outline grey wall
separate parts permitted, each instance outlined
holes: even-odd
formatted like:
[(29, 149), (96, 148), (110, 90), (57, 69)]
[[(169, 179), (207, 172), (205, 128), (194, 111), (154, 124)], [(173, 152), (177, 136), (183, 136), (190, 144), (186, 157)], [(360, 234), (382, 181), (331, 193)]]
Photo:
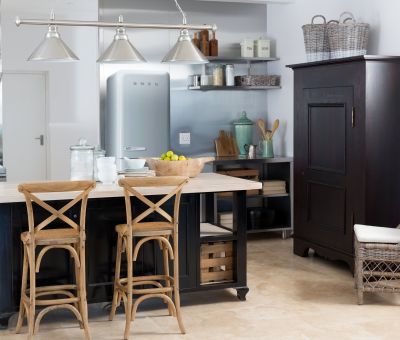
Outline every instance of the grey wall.
[[(202, 66), (173, 65), (161, 65), (159, 62), (167, 52), (175, 43), (178, 35), (178, 31), (156, 30), (129, 30), (129, 35), (133, 43), (149, 62), (148, 64), (132, 65), (104, 65), (100, 66), (101, 90), (101, 96), (104, 101), (105, 80), (111, 74), (120, 69), (160, 70), (169, 72), (171, 77), (171, 141), (172, 147), (176, 152), (194, 155), (205, 154), (214, 152), (214, 141), (220, 129), (232, 130), (232, 121), (238, 118), (241, 111), (246, 110), (250, 119), (267, 118), (267, 94), (263, 91), (220, 91), (202, 92), (186, 90), (187, 79), (188, 75), (202, 72)], [(257, 38), (266, 34), (266, 6), (257, 4), (220, 3), (204, 2), (193, 0), (180, 0), (181, 5), (187, 13), (189, 23), (197, 24), (216, 23), (219, 28), (217, 35), (220, 47), (220, 55), (229, 56), (240, 56), (239, 42), (245, 38)], [(181, 16), (177, 12), (173, 0), (140, 0), (136, 1), (122, 0), (101, 0), (100, 5), (100, 19), (115, 21), (119, 14), (123, 14), (126, 21), (145, 23), (181, 23)], [(100, 51), (107, 47), (115, 32), (110, 29), (100, 30)], [(179, 132), (191, 132), (191, 146), (179, 146)], [(266, 71), (266, 65), (257, 65), (253, 71), (259, 73)], [(237, 68), (237, 74), (246, 74), (244, 66)], [(254, 134), (255, 143), (259, 138), (255, 129)]]

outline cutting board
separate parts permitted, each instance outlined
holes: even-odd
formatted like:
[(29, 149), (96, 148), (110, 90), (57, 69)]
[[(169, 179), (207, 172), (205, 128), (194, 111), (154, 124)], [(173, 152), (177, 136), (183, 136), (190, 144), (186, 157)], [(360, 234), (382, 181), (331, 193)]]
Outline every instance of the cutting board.
[(217, 139), (215, 139), (216, 152), (217, 156), (222, 157), (237, 156), (239, 153), (237, 145), (235, 140), (231, 133), (221, 130)]

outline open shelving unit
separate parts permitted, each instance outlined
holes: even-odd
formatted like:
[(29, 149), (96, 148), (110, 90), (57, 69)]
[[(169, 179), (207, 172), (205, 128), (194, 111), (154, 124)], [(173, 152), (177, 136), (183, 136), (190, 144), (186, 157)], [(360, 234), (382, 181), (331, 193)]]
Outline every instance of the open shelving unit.
[[(213, 164), (213, 171), (224, 174), (231, 172), (235, 177), (237, 173), (240, 177), (240, 170), (246, 169), (259, 172), (259, 181), (272, 180), (280, 180), (285, 181), (287, 193), (270, 195), (266, 195), (261, 192), (248, 192), (246, 198), (248, 210), (247, 227), (247, 233), (252, 234), (270, 232), (281, 232), (283, 238), (288, 237), (293, 231), (293, 159), (289, 157), (261, 158), (250, 159), (243, 157), (217, 157)], [(215, 194), (215, 208), (216, 212), (214, 217), (216, 224), (220, 223), (224, 228), (222, 221), (220, 222), (218, 217), (220, 213), (228, 213), (232, 212), (231, 193)], [(274, 211), (274, 216), (271, 223), (267, 225), (261, 223), (255, 229), (250, 222), (250, 210), (266, 208)]]

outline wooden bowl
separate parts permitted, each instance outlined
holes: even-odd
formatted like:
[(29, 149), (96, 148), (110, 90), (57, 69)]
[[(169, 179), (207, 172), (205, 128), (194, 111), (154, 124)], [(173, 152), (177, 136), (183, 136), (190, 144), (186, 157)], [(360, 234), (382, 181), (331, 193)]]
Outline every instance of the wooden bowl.
[(205, 163), (213, 161), (215, 157), (202, 157), (188, 160), (180, 161), (167, 161), (156, 158), (150, 158), (146, 159), (148, 165), (150, 169), (155, 171), (156, 176), (183, 176), (192, 178), (197, 176), (203, 170)]

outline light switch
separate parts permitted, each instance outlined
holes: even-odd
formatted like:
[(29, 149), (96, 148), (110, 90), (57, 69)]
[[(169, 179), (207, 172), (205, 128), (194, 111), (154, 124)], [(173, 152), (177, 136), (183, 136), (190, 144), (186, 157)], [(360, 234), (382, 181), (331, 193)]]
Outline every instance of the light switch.
[(191, 137), (190, 132), (183, 132), (179, 133), (179, 144), (182, 145), (190, 145), (191, 143)]

